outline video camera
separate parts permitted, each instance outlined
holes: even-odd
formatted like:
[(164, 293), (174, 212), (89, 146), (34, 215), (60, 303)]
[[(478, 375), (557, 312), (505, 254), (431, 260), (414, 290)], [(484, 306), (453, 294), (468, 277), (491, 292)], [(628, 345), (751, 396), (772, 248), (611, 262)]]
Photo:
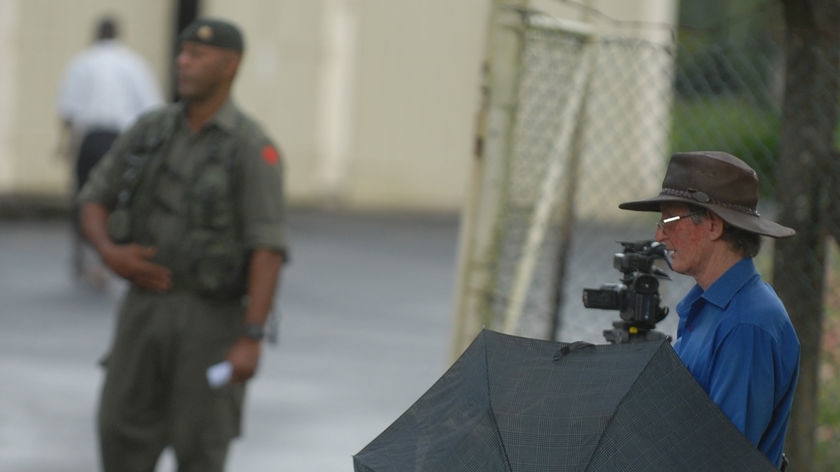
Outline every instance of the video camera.
[(584, 307), (619, 311), (621, 320), (613, 323), (614, 329), (604, 331), (604, 336), (608, 342), (616, 344), (632, 341), (666, 337), (664, 334), (654, 331), (656, 324), (664, 319), (669, 311), (668, 306), (661, 306), (661, 297), (659, 293), (659, 278), (671, 279), (664, 271), (655, 265), (656, 260), (663, 259), (671, 268), (671, 262), (665, 245), (655, 241), (638, 241), (636, 242), (619, 242), (623, 247), (623, 252), (614, 254), (613, 266), (622, 273), (620, 283), (603, 284), (599, 289), (587, 288), (583, 290), (583, 303)]

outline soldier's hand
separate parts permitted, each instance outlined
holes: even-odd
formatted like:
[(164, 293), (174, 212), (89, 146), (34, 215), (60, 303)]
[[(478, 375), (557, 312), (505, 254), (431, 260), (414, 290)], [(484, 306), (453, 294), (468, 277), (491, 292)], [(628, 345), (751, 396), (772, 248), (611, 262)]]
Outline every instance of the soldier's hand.
[(239, 383), (245, 382), (255, 375), (258, 365), (261, 352), (261, 342), (249, 338), (241, 337), (232, 347), (227, 354), (226, 359), (231, 365), (233, 369), (232, 376), (232, 382)]
[(159, 292), (164, 292), (170, 289), (172, 285), (172, 277), (171, 272), (168, 268), (151, 262), (157, 251), (155, 247), (142, 246), (134, 244), (112, 246), (107, 252), (102, 254), (103, 261), (112, 271), (141, 288)]

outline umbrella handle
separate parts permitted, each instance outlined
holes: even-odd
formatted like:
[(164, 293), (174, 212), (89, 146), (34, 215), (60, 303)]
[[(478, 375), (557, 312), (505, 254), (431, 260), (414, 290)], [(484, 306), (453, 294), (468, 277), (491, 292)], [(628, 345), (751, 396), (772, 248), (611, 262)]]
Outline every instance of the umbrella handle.
[(562, 347), (554, 353), (554, 361), (557, 362), (563, 357), (573, 352), (581, 350), (587, 348), (594, 347), (594, 344), (588, 342), (582, 341), (578, 341), (571, 343), (564, 343)]

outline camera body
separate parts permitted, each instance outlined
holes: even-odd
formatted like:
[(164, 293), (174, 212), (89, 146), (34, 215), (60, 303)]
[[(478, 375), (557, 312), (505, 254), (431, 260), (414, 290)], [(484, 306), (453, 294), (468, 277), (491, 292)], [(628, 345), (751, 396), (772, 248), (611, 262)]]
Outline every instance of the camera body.
[(587, 288), (583, 290), (583, 303), (585, 307), (619, 311), (621, 320), (616, 326), (625, 329), (629, 329), (631, 334), (650, 330), (668, 314), (668, 307), (661, 306), (661, 297), (659, 291), (659, 278), (669, 278), (665, 272), (654, 264), (656, 260), (663, 259), (670, 266), (670, 260), (664, 244), (654, 241), (640, 241), (636, 242), (619, 242), (624, 247), (623, 252), (614, 254), (613, 265), (622, 275), (619, 283), (604, 284), (598, 289)]

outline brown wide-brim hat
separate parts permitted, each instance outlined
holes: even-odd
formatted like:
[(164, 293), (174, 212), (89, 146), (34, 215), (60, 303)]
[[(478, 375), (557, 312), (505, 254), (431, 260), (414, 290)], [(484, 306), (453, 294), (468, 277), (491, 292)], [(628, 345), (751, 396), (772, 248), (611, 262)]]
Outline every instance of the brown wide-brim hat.
[(758, 178), (756, 172), (747, 164), (731, 154), (715, 151), (692, 152), (676, 153), (671, 157), (659, 195), (649, 199), (620, 203), (619, 208), (629, 210), (658, 212), (662, 203), (678, 203), (694, 205), (708, 209), (716, 214), (729, 224), (747, 231), (775, 238), (787, 238), (795, 235), (795, 230), (760, 216), (757, 210), (758, 196)]

